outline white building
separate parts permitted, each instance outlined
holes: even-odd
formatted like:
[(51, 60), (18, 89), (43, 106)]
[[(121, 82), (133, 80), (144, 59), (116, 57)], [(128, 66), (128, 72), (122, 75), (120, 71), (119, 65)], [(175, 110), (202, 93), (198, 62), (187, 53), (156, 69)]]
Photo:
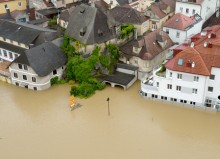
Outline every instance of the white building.
[(192, 16), (196, 14), (200, 15), (202, 18), (203, 19), (202, 22), (203, 23), (212, 15), (213, 15), (218, 8), (217, 6), (219, 6), (219, 0), (177, 0), (176, 5), (175, 13), (181, 13), (187, 16)]
[(167, 32), (172, 40), (173, 42), (181, 44), (182, 43), (189, 37), (200, 32), (201, 32), (202, 26), (202, 21), (201, 17), (197, 14), (191, 17), (185, 16), (184, 14), (178, 13), (174, 15), (174, 16), (164, 23), (163, 27), (163, 31)]
[(216, 33), (208, 34), (207, 33), (206, 38), (202, 37), (196, 41), (191, 46), (177, 54), (174, 58), (168, 61), (165, 65), (166, 70), (164, 67), (155, 70), (152, 77), (146, 80), (142, 81), (141, 85), (141, 89), (140, 94), (146, 97), (154, 98), (193, 105), (210, 107), (212, 108), (216, 108), (216, 105), (220, 105), (220, 41), (220, 26), (217, 27), (219, 28), (215, 29)]

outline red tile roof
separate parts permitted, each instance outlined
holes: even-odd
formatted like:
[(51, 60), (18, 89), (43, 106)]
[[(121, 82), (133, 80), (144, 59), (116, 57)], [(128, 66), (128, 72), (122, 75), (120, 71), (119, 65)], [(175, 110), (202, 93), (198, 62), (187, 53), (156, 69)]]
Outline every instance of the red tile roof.
[[(189, 46), (185, 49), (179, 53), (172, 59), (166, 63), (166, 67), (171, 70), (188, 73), (201, 75), (208, 76), (211, 74), (211, 68), (214, 67), (220, 68), (220, 25), (216, 26), (215, 26), (207, 28), (202, 31), (207, 31), (206, 36), (205, 34), (201, 35), (202, 34), (193, 36), (198, 38), (193, 48)], [(182, 65), (178, 65), (179, 58), (180, 59), (184, 60), (183, 61)], [(192, 62), (194, 62), (195, 66), (196, 67), (191, 67)]]
[(196, 22), (196, 20), (194, 16), (190, 17), (187, 16), (180, 13), (178, 13), (176, 14), (167, 21), (165, 22), (163, 26), (166, 27), (180, 30), (184, 30), (185, 29)]

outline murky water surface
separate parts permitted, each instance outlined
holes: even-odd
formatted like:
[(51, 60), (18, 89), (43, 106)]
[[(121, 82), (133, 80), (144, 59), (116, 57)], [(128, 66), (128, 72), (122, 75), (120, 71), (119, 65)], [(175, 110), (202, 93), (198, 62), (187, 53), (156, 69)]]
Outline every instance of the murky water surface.
[[(87, 99), (76, 99), (83, 106), (71, 112), (68, 105), (69, 103), (69, 85), (56, 86), (46, 91), (38, 92), (28, 90), (0, 82), (0, 159), (59, 159), (64, 158), (87, 159), (209, 159), (219, 159), (220, 153), (220, 113), (210, 112), (181, 107), (166, 103), (162, 103), (150, 100), (146, 100), (137, 94), (140, 84), (138, 82), (126, 91), (119, 87), (115, 88), (107, 87), (104, 91), (98, 92), (91, 98)], [(110, 97), (110, 110), (111, 116), (109, 117), (107, 111), (107, 97)]]

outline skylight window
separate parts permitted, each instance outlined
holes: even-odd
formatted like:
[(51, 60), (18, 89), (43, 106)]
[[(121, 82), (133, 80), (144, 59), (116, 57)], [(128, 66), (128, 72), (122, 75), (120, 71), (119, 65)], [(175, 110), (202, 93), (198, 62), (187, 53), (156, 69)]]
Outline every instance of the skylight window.
[(183, 60), (184, 59), (180, 58), (178, 60), (178, 65), (182, 66), (183, 64)]

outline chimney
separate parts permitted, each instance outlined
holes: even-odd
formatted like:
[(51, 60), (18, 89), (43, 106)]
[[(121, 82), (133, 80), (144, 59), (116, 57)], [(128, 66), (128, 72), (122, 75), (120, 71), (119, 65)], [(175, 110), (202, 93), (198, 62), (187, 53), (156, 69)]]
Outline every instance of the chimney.
[(207, 47), (208, 44), (206, 40), (204, 43), (204, 47)]
[(219, 10), (217, 10), (216, 12), (216, 16), (218, 19), (219, 15)]
[(6, 12), (8, 16), (11, 16), (11, 13), (9, 8), (6, 8)]
[(137, 32), (137, 28), (135, 28), (134, 31), (134, 40), (137, 40), (138, 33)]
[(194, 48), (194, 42), (191, 42), (191, 43), (190, 47)]

